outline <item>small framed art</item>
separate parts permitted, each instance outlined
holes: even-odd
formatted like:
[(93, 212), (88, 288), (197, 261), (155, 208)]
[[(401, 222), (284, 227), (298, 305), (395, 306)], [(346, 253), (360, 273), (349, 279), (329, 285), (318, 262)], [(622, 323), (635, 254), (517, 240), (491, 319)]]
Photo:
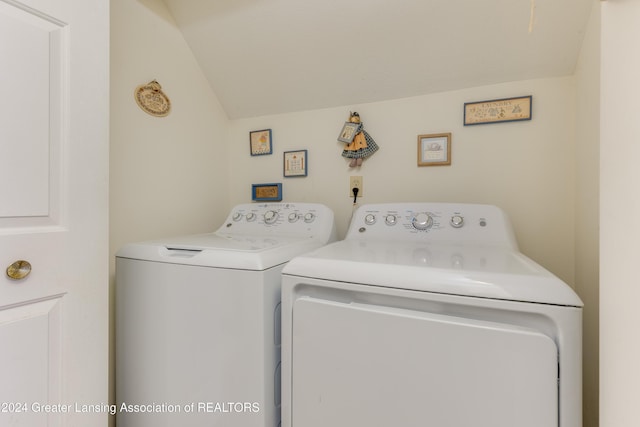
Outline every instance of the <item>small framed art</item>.
[(283, 165), (284, 177), (302, 177), (307, 176), (307, 150), (300, 150), (296, 151), (290, 151), (284, 152)]
[(268, 184), (252, 184), (252, 201), (282, 201), (282, 183), (270, 183)]
[(466, 103), (464, 105), (464, 126), (516, 121), (531, 120), (532, 116), (532, 96), (524, 96), (520, 97)]
[(360, 123), (346, 122), (345, 123), (337, 139), (341, 142), (347, 143), (351, 143), (358, 132), (359, 132), (361, 125)]
[(255, 156), (272, 154), (272, 134), (271, 129), (264, 129), (250, 132), (250, 152), (252, 156)]
[(426, 166), (451, 165), (451, 133), (443, 133), (441, 134), (437, 134), (419, 135), (417, 143), (418, 166)]

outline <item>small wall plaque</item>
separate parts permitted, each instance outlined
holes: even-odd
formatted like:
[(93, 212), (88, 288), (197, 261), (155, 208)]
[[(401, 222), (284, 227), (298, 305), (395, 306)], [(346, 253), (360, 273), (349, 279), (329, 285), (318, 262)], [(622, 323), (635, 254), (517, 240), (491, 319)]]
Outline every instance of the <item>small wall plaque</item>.
[(270, 183), (268, 184), (252, 184), (252, 201), (282, 201), (282, 183)]
[(142, 110), (151, 115), (157, 117), (163, 117), (169, 114), (171, 107), (171, 103), (169, 99), (163, 92), (160, 84), (155, 79), (147, 84), (138, 86), (135, 90), (134, 95), (136, 101), (138, 105)]
[(532, 116), (532, 96), (522, 96), (524, 97), (509, 98), (467, 103), (464, 104), (464, 126), (515, 121), (531, 120)]

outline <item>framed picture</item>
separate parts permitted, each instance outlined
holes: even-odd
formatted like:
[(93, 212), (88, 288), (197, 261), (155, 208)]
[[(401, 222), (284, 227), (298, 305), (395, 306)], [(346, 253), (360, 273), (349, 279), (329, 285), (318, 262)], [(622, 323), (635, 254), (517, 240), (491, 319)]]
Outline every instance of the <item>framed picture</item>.
[(252, 156), (255, 156), (272, 154), (272, 134), (271, 129), (264, 129), (250, 132), (250, 151)]
[(299, 150), (297, 151), (290, 151), (284, 152), (283, 165), (284, 173), (284, 177), (302, 177), (307, 176), (307, 150)]
[(282, 183), (270, 183), (268, 184), (252, 184), (252, 201), (282, 201)]
[(486, 101), (464, 103), (464, 126), (504, 122), (531, 120), (532, 116), (532, 96), (522, 96), (522, 97), (499, 99)]
[(439, 134), (418, 135), (417, 143), (417, 152), (418, 158), (417, 162), (418, 166), (426, 166), (451, 165), (451, 133), (443, 133)]
[(358, 132), (359, 132), (361, 125), (360, 123), (345, 122), (345, 123), (337, 139), (341, 142), (347, 143), (351, 143)]

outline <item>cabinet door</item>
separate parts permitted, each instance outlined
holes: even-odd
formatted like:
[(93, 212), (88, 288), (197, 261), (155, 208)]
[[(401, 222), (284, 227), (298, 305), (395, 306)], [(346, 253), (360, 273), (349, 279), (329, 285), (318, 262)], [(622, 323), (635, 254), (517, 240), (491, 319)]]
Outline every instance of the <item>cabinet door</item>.
[(557, 349), (553, 340), (539, 332), (511, 325), (473, 320), (424, 312), (380, 306), (340, 303), (304, 297), (295, 301), (293, 315), (292, 374), (292, 425), (310, 427), (392, 426), (415, 427), (421, 426), (542, 427), (558, 426), (558, 381)]

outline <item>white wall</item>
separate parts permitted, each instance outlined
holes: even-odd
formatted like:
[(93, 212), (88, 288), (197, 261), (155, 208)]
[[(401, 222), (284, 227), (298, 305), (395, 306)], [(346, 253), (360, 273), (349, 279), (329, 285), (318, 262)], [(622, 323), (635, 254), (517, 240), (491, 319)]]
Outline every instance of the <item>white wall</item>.
[[(250, 201), (252, 183), (282, 182), (285, 201), (313, 201), (325, 203), (337, 213), (339, 234), (343, 236), (350, 218), (352, 200), (349, 196), (349, 175), (362, 175), (364, 179), (364, 196), (359, 203), (403, 201), (446, 201), (496, 204), (505, 209), (512, 218), (521, 250), (571, 284), (574, 279), (574, 131), (575, 91), (572, 77), (517, 82), (377, 103), (231, 121), (228, 145), (229, 159), (232, 169), (229, 187), (231, 204)], [(521, 95), (533, 95), (533, 121), (528, 121), (463, 127), (463, 103)], [(359, 112), (365, 127), (381, 148), (360, 167), (352, 171), (341, 156), (343, 145), (335, 139), (352, 110)], [(452, 131), (452, 166), (417, 167), (417, 135)], [(308, 149), (309, 176), (304, 178), (283, 178), (283, 151)], [(249, 153), (249, 131), (270, 128), (273, 132), (274, 155), (251, 157)]]
[(601, 64), (601, 173), (600, 184), (601, 188), (600, 303), (601, 310), (600, 343), (601, 425), (605, 427), (627, 427), (640, 425), (640, 413), (637, 408), (640, 395), (640, 343), (638, 332), (640, 313), (638, 306), (640, 299), (640, 281), (638, 272), (640, 232), (640, 194), (638, 190), (640, 183), (640, 121), (637, 116), (637, 101), (640, 97), (638, 78), (640, 74), (640, 60), (636, 48), (640, 43), (640, 1), (608, 1), (602, 3), (601, 36), (602, 59)]
[(599, 294), (599, 158), (600, 72), (600, 0), (592, 0), (594, 5), (576, 70), (576, 148), (575, 152), (576, 166), (576, 195), (575, 246), (576, 266), (575, 287), (584, 303), (583, 318), (583, 380), (584, 384), (583, 403), (583, 411), (584, 427), (594, 427), (598, 426), (599, 410), (599, 384), (598, 380), (599, 364)]
[[(184, 233), (212, 230), (226, 217), (226, 209), (228, 169), (225, 159), (228, 120), (163, 2), (152, 0), (133, 1), (127, 0), (112, 0), (111, 79), (111, 200), (112, 248), (116, 249), (126, 242)], [(159, 82), (172, 103), (172, 111), (167, 117), (159, 118), (147, 114), (138, 107), (133, 96), (136, 87), (154, 79)]]
[[(127, 242), (191, 233), (213, 231), (227, 215), (227, 184), (229, 171), (226, 160), (226, 145), (228, 120), (163, 2), (152, 0), (111, 0), (111, 84), (110, 221), (111, 273), (113, 278), (115, 251)], [(165, 119), (150, 116), (138, 107), (133, 96), (136, 86), (157, 79), (172, 102), (172, 111)], [(113, 305), (111, 309), (112, 318), (111, 329), (113, 338)]]

